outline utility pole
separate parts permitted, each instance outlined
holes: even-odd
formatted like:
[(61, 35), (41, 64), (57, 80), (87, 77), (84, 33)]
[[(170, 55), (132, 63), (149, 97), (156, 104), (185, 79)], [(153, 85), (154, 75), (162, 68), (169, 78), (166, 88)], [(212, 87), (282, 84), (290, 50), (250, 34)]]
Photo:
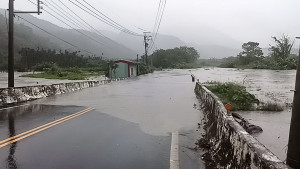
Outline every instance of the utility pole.
[(8, 87), (14, 87), (14, 14), (17, 13), (35, 13), (39, 14), (41, 13), (40, 10), (41, 9), (40, 4), (43, 4), (39, 1), (41, 0), (37, 0), (37, 11), (29, 12), (31, 11), (27, 11), (21, 12), (23, 11), (17, 12), (15, 12), (14, 9), (14, 0), (9, 0), (9, 10), (8, 8), (9, 14), (9, 23), (8, 40)]
[[(300, 145), (299, 147), (300, 139), (300, 103), (300, 54), (300, 45), (299, 47), (298, 67), (297, 69), (296, 78), (296, 79), (293, 104), (291, 121), (290, 126), (289, 140), (288, 145), (287, 160), (286, 160), (288, 165), (293, 168), (300, 168)], [(300, 39), (300, 36), (295, 38)]]
[(9, 0), (9, 24), (8, 41), (8, 87), (14, 87), (14, 31), (14, 0)]
[(151, 33), (152, 32), (143, 32), (144, 36), (144, 40), (145, 52), (146, 65), (148, 65), (148, 55), (149, 43), (147, 43), (151, 40), (152, 36), (151, 35), (147, 35)]
[(136, 59), (137, 65), (136, 63), (137, 69), (137, 75), (139, 75), (139, 54), (137, 54), (137, 61)]

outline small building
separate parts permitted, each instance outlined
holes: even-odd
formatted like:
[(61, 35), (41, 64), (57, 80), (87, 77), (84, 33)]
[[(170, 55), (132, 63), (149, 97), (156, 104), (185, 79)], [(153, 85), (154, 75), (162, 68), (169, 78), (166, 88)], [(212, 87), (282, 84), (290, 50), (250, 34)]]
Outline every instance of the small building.
[(123, 78), (127, 78), (134, 77), (138, 75), (138, 63), (126, 60), (117, 60), (113, 62), (115, 64), (109, 64), (109, 78), (112, 79)]

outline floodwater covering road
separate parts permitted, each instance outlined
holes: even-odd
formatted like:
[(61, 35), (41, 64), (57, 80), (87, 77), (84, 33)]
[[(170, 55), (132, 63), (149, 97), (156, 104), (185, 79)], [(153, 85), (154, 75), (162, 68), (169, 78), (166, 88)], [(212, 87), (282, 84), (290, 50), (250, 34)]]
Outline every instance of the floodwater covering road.
[[(40, 168), (64, 168), (77, 166), (79, 168), (96, 168), (93, 166), (104, 166), (110, 168), (169, 168), (170, 158), (171, 136), (173, 132), (179, 131), (180, 164), (181, 168), (196, 168), (204, 165), (199, 159), (201, 154), (191, 151), (201, 131), (196, 127), (203, 115), (198, 109), (198, 102), (193, 91), (195, 84), (191, 82), (190, 72), (186, 70), (170, 70), (157, 72), (132, 79), (99, 86), (72, 93), (64, 94), (29, 102), (33, 107), (11, 110), (13, 112), (19, 112), (14, 123), (16, 126), (14, 132), (17, 134), (56, 119), (64, 115), (75, 113), (88, 107), (93, 107), (95, 110), (45, 131), (20, 141), (15, 146), (11, 145), (0, 149), (0, 169), (9, 164), (7, 159), (14, 159), (19, 168), (33, 168), (33, 164)], [(250, 70), (243, 70), (214, 68), (202, 69), (190, 70), (201, 82), (212, 81), (232, 81), (246, 85), (248, 91), (256, 95), (261, 101), (266, 102), (270, 101), (282, 104), (291, 104), (293, 99), (293, 93), (296, 71)], [(291, 107), (281, 112), (239, 112), (245, 118), (254, 124), (261, 126), (264, 132), (254, 136), (281, 159), (285, 160), (291, 114)], [(9, 119), (6, 115), (0, 119), (0, 136), (1, 140), (10, 136)], [(19, 85), (33, 84), (31, 79), (21, 79)]]
[[(191, 82), (189, 70), (173, 70), (158, 72), (123, 81), (116, 82), (71, 93), (49, 97), (31, 102), (27, 105), (1, 111), (0, 122), (0, 141), (10, 137), (67, 116), (75, 116), (74, 114), (90, 107), (94, 109), (71, 119), (29, 136), (11, 144), (2, 147), (0, 142), (0, 168), (109, 168), (163, 168), (170, 168), (170, 162), (175, 162), (171, 154), (171, 143), (178, 142), (179, 168), (204, 168), (204, 164), (200, 159), (202, 153), (191, 150), (195, 147), (195, 142), (200, 136), (202, 131), (197, 127), (203, 115), (198, 109), (198, 101), (194, 93), (195, 84)], [(179, 139), (173, 142), (171, 138)], [(177, 137), (172, 136), (178, 132)]]
[[(235, 82), (245, 85), (250, 93), (255, 94), (259, 101), (276, 103), (284, 105), (291, 105), (293, 100), (293, 91), (295, 87), (296, 70), (282, 70), (278, 71), (272, 70), (258, 70), (248, 69), (242, 70), (218, 68), (210, 68), (208, 69), (198, 69), (191, 72), (196, 75), (200, 82), (212, 81)], [(286, 159), (286, 152), (287, 148), (290, 124), (291, 116), (291, 107), (289, 106), (284, 111), (278, 112), (265, 112), (259, 111), (243, 112), (239, 112), (242, 116), (253, 124), (263, 127), (263, 132), (254, 137), (263, 144), (283, 161)]]

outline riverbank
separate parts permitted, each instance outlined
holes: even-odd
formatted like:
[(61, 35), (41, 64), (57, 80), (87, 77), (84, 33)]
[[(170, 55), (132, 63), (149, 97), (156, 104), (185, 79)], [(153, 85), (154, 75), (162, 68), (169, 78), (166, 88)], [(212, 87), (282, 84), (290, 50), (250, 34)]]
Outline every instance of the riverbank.
[[(293, 91), (295, 84), (296, 70), (283, 70), (279, 71), (269, 70), (255, 70), (247, 69), (243, 70), (220, 68), (207, 68), (205, 69), (196, 69), (191, 71), (199, 80), (200, 82), (213, 81), (217, 80), (223, 82), (234, 82), (245, 85), (248, 91), (253, 94), (260, 100), (264, 102), (272, 102), (291, 105), (293, 98)], [(247, 112), (237, 112), (250, 122), (263, 128), (264, 132), (255, 136), (255, 138), (265, 145), (270, 150), (282, 160), (285, 160), (286, 156), (286, 150), (288, 142), (288, 137), (291, 115), (291, 108), (287, 108), (283, 111), (279, 112), (268, 111), (270, 112), (257, 111)]]

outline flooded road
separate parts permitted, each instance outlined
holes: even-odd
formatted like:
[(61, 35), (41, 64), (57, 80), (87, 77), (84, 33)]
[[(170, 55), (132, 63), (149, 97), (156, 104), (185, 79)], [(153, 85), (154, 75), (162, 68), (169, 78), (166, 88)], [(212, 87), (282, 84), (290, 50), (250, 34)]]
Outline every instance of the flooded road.
[[(14, 153), (20, 168), (31, 165), (27, 161), (33, 162), (35, 157), (55, 168), (55, 166), (45, 162), (48, 158), (54, 158), (53, 163), (61, 168), (84, 164), (91, 168), (85, 161), (92, 160), (96, 166), (104, 166), (112, 168), (117, 168), (122, 165), (132, 168), (153, 168), (150, 163), (158, 164), (155, 168), (169, 168), (171, 136), (173, 132), (179, 131), (179, 144), (180, 150), (179, 155), (182, 160), (179, 166), (191, 168), (196, 168), (204, 165), (199, 159), (201, 154), (191, 151), (194, 145), (195, 140), (199, 138), (201, 131), (197, 125), (202, 116), (194, 91), (195, 84), (191, 82), (190, 71), (186, 70), (165, 70), (128, 80), (116, 82), (67, 94), (59, 95), (38, 100), (29, 103), (37, 106), (22, 111), (16, 110), (12, 111), (21, 113), (21, 118), (15, 121), (15, 134), (25, 131), (48, 121), (46, 119), (56, 119), (56, 116), (72, 114), (82, 108), (91, 107), (96, 109), (63, 125), (63, 127), (54, 128), (46, 132), (23, 141), (17, 142), (16, 147), (0, 149), (0, 160), (7, 161), (10, 153)], [(202, 69), (190, 70), (201, 81), (232, 81), (245, 85), (250, 92), (254, 94), (263, 102), (276, 102), (282, 104), (291, 104), (293, 99), (293, 94), (290, 90), (294, 89), (296, 71), (246, 70), (224, 69), (217, 68), (208, 70)], [(265, 132), (254, 136), (281, 159), (285, 160), (291, 114), (291, 110), (288, 108), (281, 112), (239, 112), (244, 117), (254, 124), (261, 126)], [(14, 132), (8, 127), (11, 123), (7, 115), (1, 115), (0, 120), (0, 132), (5, 134), (0, 136), (3, 140)], [(128, 162), (136, 158), (143, 162), (133, 166)], [(61, 159), (72, 160), (81, 159), (73, 164), (65, 163)], [(19, 84), (32, 84), (29, 79), (22, 79)], [(106, 158), (107, 154), (109, 158), (121, 159), (116, 166), (112, 164), (116, 161)], [(122, 143), (124, 147), (116, 153), (114, 148)], [(98, 146), (106, 155), (92, 149)], [(88, 155), (96, 158), (86, 159)], [(122, 152), (131, 152), (130, 156)], [(43, 145), (51, 145), (50, 149)], [(96, 161), (100, 157), (105, 160)], [(59, 113), (50, 114), (46, 112), (55, 112)], [(84, 139), (80, 133), (84, 132)], [(41, 152), (50, 152), (49, 155)], [(68, 153), (75, 154), (69, 157)], [(58, 149), (53, 149), (57, 145)], [(63, 145), (68, 145), (66, 149)], [(37, 112), (32, 114), (28, 112)], [(62, 154), (57, 156), (54, 154)]]
[[(198, 124), (202, 118), (202, 114), (199, 110), (198, 101), (194, 93), (195, 83), (191, 82), (189, 70), (173, 70), (153, 73), (133, 79), (121, 81), (86, 89), (72, 93), (64, 94), (29, 102), (30, 105), (6, 110), (2, 110), (0, 120), (0, 136), (1, 140), (29, 130), (62, 117), (72, 115), (88, 107), (95, 108), (84, 114), (12, 144), (0, 148), (0, 168), (127, 168), (133, 169), (148, 168), (169, 169), (172, 156), (170, 152), (173, 142), (179, 147), (178, 152), (181, 168), (204, 168), (204, 163), (200, 160), (201, 152), (192, 151), (196, 141), (201, 135), (202, 130), (198, 128)], [(174, 133), (178, 133), (177, 141), (172, 141)]]
[(194, 91), (195, 83), (191, 83), (190, 72), (187, 70), (174, 70), (170, 71), (164, 71), (138, 77), (135, 79), (121, 81), (93, 88), (86, 89), (79, 92), (60, 95), (38, 100), (34, 103), (61, 105), (78, 105), (82, 106), (93, 107), (102, 112), (131, 122), (137, 123), (145, 133), (164, 136), (168, 135), (172, 132), (180, 130), (188, 129), (197, 125), (201, 114), (194, 106), (194, 104), (198, 104)]
[[(295, 84), (296, 70), (283, 70), (279, 71), (271, 70), (242, 70), (232, 69), (212, 68), (207, 70), (203, 69), (198, 69), (191, 72), (196, 75), (200, 82), (213, 81), (232, 82), (236, 82), (240, 84), (244, 84), (249, 92), (255, 95), (260, 101), (265, 102), (269, 102), (276, 103), (284, 105), (291, 105), (293, 98), (293, 92), (290, 90), (294, 90)], [(264, 129), (263, 133), (257, 135), (254, 137), (262, 143), (270, 150), (282, 160), (285, 160), (287, 148), (289, 131), (291, 116), (291, 107), (287, 107), (284, 111), (280, 112), (263, 112), (259, 111), (245, 112), (239, 112), (243, 117), (247, 119), (252, 123), (260, 126)]]

